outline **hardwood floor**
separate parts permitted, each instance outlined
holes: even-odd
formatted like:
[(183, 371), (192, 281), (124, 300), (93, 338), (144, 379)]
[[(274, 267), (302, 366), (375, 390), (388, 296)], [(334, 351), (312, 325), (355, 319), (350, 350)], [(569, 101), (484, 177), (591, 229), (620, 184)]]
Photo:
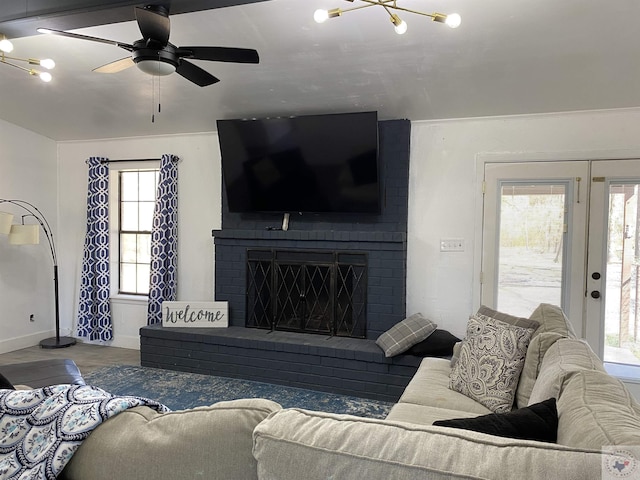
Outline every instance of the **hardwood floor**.
[(2, 354), (0, 354), (0, 370), (4, 364), (20, 363), (53, 358), (68, 358), (73, 360), (78, 366), (82, 374), (86, 374), (101, 367), (111, 365), (140, 365), (140, 354), (139, 350), (129, 349), (82, 343), (77, 344), (66, 348), (54, 349), (44, 349), (39, 346), (35, 346)]

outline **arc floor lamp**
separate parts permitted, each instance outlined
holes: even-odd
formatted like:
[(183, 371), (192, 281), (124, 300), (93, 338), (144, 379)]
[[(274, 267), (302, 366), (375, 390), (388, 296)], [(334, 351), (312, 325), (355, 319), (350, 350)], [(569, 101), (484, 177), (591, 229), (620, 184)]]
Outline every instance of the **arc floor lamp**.
[[(54, 283), (55, 313), (55, 318), (56, 336), (42, 340), (39, 345), (44, 348), (61, 348), (68, 347), (75, 344), (76, 340), (71, 337), (60, 336), (59, 293), (58, 272), (57, 255), (52, 231), (48, 222), (42, 212), (32, 204), (26, 201), (14, 199), (0, 199), (0, 204), (7, 203), (15, 206), (21, 209), (25, 214), (21, 216), (22, 220), (21, 224), (12, 224), (14, 215), (10, 213), (0, 211), (0, 234), (8, 234), (9, 238), (9, 243), (15, 245), (21, 245), (38, 244), (40, 228), (42, 228), (48, 243), (53, 263)], [(27, 217), (33, 217), (37, 222), (37, 224), (25, 224), (24, 222)]]

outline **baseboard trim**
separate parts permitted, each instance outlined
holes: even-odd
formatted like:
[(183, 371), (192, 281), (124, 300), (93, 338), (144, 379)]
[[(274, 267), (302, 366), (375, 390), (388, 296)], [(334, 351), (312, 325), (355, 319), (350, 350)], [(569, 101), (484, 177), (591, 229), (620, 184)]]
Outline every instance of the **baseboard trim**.
[(28, 335), (12, 338), (0, 341), (0, 354), (7, 353), (26, 348), (38, 345), (40, 341), (50, 337), (55, 336), (55, 331), (45, 331), (43, 332), (39, 332)]
[(130, 336), (118, 335), (111, 341), (106, 342), (98, 341), (92, 341), (84, 339), (81, 340), (83, 343), (90, 344), (102, 345), (112, 347), (124, 348), (136, 350), (140, 350), (140, 336)]

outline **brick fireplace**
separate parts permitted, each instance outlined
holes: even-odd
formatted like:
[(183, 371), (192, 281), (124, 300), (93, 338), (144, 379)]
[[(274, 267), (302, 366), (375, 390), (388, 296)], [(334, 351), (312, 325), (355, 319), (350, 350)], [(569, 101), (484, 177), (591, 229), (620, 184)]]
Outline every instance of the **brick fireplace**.
[(377, 337), (406, 316), (406, 251), (410, 122), (406, 120), (379, 121), (380, 175), (384, 194), (381, 213), (360, 215), (291, 214), (288, 231), (276, 230), (283, 220), (280, 215), (230, 213), (223, 193), (222, 229), (213, 231), (215, 250), (215, 300), (229, 302), (229, 327), (225, 329), (197, 329), (146, 327), (141, 328), (141, 357), (143, 365), (244, 378), (395, 401), (417, 368), (420, 359), (407, 356), (386, 359), (375, 343)]
[(253, 250), (275, 252), (288, 250), (308, 253), (309, 258), (320, 252), (337, 252), (361, 254), (367, 256), (366, 314), (363, 337), (374, 339), (405, 317), (406, 244), (410, 123), (405, 120), (379, 121), (379, 143), (380, 171), (384, 193), (382, 209), (380, 215), (349, 215), (291, 214), (288, 231), (273, 230), (283, 222), (280, 215), (229, 213), (223, 193), (223, 228), (213, 232), (215, 248), (215, 298), (229, 302), (230, 326), (247, 326), (247, 252)]

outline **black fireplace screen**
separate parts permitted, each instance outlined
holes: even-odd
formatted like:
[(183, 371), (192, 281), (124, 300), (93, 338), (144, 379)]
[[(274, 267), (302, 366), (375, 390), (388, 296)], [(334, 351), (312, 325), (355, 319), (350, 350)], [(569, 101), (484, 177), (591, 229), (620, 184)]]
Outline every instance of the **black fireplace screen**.
[(361, 253), (326, 251), (278, 250), (247, 250), (247, 327), (364, 338), (366, 334), (367, 267), (367, 254)]

